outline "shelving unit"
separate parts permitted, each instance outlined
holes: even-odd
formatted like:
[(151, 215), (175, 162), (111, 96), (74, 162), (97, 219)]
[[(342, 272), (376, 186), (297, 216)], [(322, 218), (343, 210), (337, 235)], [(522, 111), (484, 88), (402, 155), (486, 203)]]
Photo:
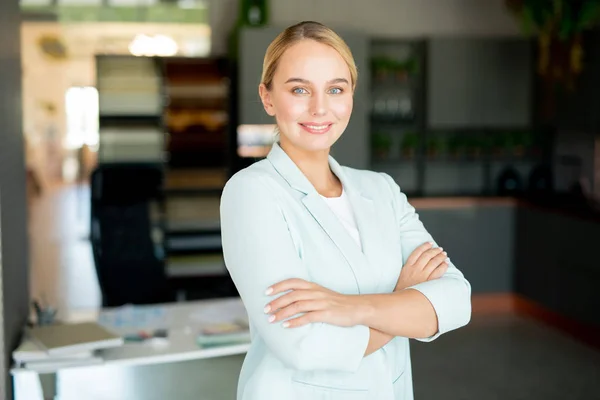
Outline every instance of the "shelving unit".
[[(380, 39), (371, 40), (370, 52), (371, 66), (371, 110), (369, 115), (371, 140), (371, 169), (391, 174), (408, 196), (419, 197), (470, 195), (468, 196), (497, 195), (497, 180), (502, 173), (510, 169), (521, 176), (522, 185), (526, 188), (531, 171), (544, 165), (544, 158), (547, 154), (547, 138), (535, 130), (533, 122), (527, 116), (531, 107), (527, 106), (530, 90), (528, 85), (534, 72), (528, 51), (529, 45), (526, 39), (508, 39), (433, 38), (425, 40)], [(519, 60), (512, 60), (513, 52)]]
[[(100, 106), (99, 126), (100, 130), (99, 163), (150, 163), (161, 169), (164, 175), (163, 199), (151, 217), (161, 234), (155, 235), (165, 250), (165, 260), (168, 276), (178, 284), (207, 293), (213, 289), (231, 293), (231, 287), (222, 258), (218, 212), (215, 218), (213, 202), (218, 198), (228, 176), (228, 143), (231, 101), (228, 62), (223, 59), (168, 57), (163, 58), (102, 55), (97, 57), (97, 84)], [(180, 212), (188, 213), (185, 225), (180, 224)], [(173, 204), (179, 204), (177, 210), (173, 210)]]
[(371, 73), (371, 107), (369, 115), (371, 134), (371, 164), (374, 169), (388, 173), (403, 185), (402, 190), (407, 193), (418, 194), (423, 179), (422, 168), (422, 150), (426, 118), (425, 95), (425, 42), (421, 40), (403, 40), (377, 39), (371, 41), (370, 51)]
[(167, 101), (164, 111), (165, 122), (169, 137), (167, 148), (170, 155), (168, 164), (170, 169), (211, 168), (226, 168), (227, 160), (226, 146), (227, 142), (227, 129), (229, 122), (229, 81), (226, 59), (167, 58), (162, 63)]
[(141, 162), (162, 164), (164, 160), (164, 130), (162, 112), (164, 101), (162, 82), (158, 60), (154, 58), (105, 55), (96, 56), (97, 76), (96, 84), (99, 95), (99, 146), (98, 163), (131, 162)]

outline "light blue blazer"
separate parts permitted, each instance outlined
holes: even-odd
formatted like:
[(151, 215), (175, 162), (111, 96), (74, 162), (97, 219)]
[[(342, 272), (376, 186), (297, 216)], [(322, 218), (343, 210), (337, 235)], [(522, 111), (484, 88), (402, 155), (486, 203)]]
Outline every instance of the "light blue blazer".
[[(385, 174), (342, 167), (330, 156), (330, 168), (341, 181), (349, 197), (359, 230), (363, 251), (358, 246), (309, 181), (280, 147), (275, 143), (268, 157), (235, 174), (226, 184), (221, 199), (221, 218), (222, 240), (225, 262), (248, 312), (251, 327), (252, 341), (239, 377), (237, 400), (408, 400), (413, 399), (411, 367), (408, 338), (397, 337), (381, 349), (364, 358), (369, 338), (368, 326), (340, 327), (323, 323), (310, 324), (299, 328), (283, 328), (280, 323), (269, 323), (263, 309), (272, 298), (264, 293), (270, 285), (289, 278), (301, 278), (345, 294), (392, 293), (402, 266), (413, 250), (426, 241), (433, 241), (405, 196), (393, 180)], [(442, 278), (413, 286), (427, 297), (435, 309), (439, 323), (439, 333), (422, 341), (430, 341), (444, 333), (466, 325), (471, 318), (470, 284), (452, 263)]]

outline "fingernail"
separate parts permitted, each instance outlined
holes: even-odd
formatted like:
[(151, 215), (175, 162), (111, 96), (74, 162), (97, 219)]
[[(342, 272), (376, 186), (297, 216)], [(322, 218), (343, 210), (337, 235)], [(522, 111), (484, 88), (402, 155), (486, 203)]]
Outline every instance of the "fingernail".
[(264, 313), (268, 313), (271, 309), (271, 308), (268, 304), (264, 309)]
[(446, 255), (447, 255), (447, 252), (444, 251), (443, 254)]
[(287, 322), (283, 322), (282, 325), (284, 328), (288, 328), (290, 324), (290, 323), (286, 321)]
[(438, 248), (440, 249), (438, 250), (443, 251), (443, 248), (441, 247)]
[(270, 287), (266, 290), (265, 294), (268, 295), (269, 295), (273, 292), (273, 288), (271, 287)]
[(449, 263), (450, 261), (449, 257), (448, 259), (447, 257), (445, 260), (446, 263)]
[(268, 319), (268, 322), (273, 322), (275, 319), (276, 318), (275, 315), (271, 315)]

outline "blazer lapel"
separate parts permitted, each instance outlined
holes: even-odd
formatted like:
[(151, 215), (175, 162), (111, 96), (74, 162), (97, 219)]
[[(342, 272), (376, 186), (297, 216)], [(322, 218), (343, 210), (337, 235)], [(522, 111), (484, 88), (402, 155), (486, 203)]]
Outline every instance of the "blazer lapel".
[(371, 221), (374, 216), (372, 200), (364, 197), (353, 187), (353, 183), (346, 177), (338, 163), (330, 156), (330, 167), (336, 176), (340, 179), (349, 198), (356, 219), (363, 249), (362, 253), (356, 243), (307, 178), (276, 142), (267, 157), (278, 172), (293, 188), (305, 194), (302, 200), (303, 205), (326, 233), (341, 252), (352, 270), (356, 279), (359, 294), (365, 291), (360, 289), (366, 287), (372, 288), (378, 277), (373, 276), (374, 271), (370, 266), (367, 254), (374, 250), (373, 241), (369, 236), (376, 233)]
[(368, 284), (368, 287), (376, 289), (381, 269), (377, 267), (377, 259), (378, 255), (383, 254), (380, 244), (379, 235), (377, 228), (377, 215), (374, 202), (369, 196), (361, 191), (360, 187), (347, 176), (340, 165), (332, 158), (330, 158), (330, 165), (332, 170), (341, 181), (348, 196), (354, 215), (359, 232), (363, 251), (361, 252), (362, 260), (361, 267), (359, 273), (361, 282)]

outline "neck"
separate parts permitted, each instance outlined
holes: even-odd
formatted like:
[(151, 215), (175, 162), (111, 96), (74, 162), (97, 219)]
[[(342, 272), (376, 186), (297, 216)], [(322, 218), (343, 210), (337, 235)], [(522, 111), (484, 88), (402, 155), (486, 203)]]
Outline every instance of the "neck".
[(280, 142), (280, 146), (306, 177), (319, 193), (325, 196), (332, 197), (341, 195), (342, 187), (341, 183), (331, 170), (329, 164), (329, 149), (318, 151), (308, 151), (295, 147), (284, 142)]

